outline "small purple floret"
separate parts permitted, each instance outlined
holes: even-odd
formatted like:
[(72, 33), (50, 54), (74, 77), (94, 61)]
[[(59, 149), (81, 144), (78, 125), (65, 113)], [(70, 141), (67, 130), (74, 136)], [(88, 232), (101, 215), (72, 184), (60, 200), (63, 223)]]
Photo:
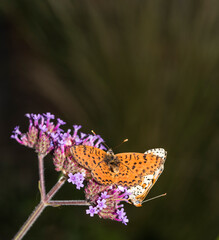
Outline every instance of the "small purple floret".
[(96, 141), (95, 147), (99, 147), (100, 143), (104, 142), (104, 140), (100, 137), (102, 136), (96, 135), (98, 138), (97, 143)]
[(89, 206), (89, 209), (86, 210), (86, 214), (90, 214), (91, 217), (93, 217), (95, 213), (96, 215), (98, 212), (97, 208), (92, 206)]
[(15, 134), (19, 134), (20, 136), (21, 133), (19, 129), (19, 126), (16, 126), (13, 132)]
[(126, 225), (127, 225), (128, 221), (129, 223), (129, 218), (128, 220), (127, 216), (126, 216), (122, 219), (122, 223)]
[(127, 224), (129, 221), (124, 210), (124, 208), (121, 208), (121, 210), (118, 209), (116, 212), (118, 215), (119, 220), (121, 220), (123, 224), (127, 225)]
[(70, 173), (68, 174), (69, 178), (68, 180), (69, 184), (70, 182), (75, 185), (76, 185), (76, 188), (79, 189), (83, 187), (84, 187), (84, 186), (83, 182), (85, 178), (83, 177), (85, 176), (84, 173), (79, 173), (79, 172), (74, 174)]
[(90, 145), (93, 146), (95, 141), (95, 139), (96, 141), (98, 137), (97, 136), (89, 135), (89, 138), (88, 136), (87, 141), (89, 141)]
[(99, 208), (101, 210), (107, 207), (106, 203), (105, 205), (106, 201), (107, 200), (103, 199), (99, 198), (101, 199), (97, 200), (98, 206), (97, 204), (97, 208)]
[(39, 125), (39, 129), (44, 132), (46, 132), (48, 130), (46, 125)]
[(45, 113), (47, 114), (42, 114), (48, 119), (54, 119), (56, 117), (54, 115), (49, 112)]
[(101, 197), (102, 199), (106, 199), (110, 197), (110, 195), (107, 195), (107, 191), (105, 191), (101, 193)]
[(59, 127), (61, 125), (65, 125), (67, 123), (62, 120), (63, 119), (58, 118), (57, 120), (58, 122)]
[(81, 139), (85, 138), (85, 137), (88, 135), (82, 132), (79, 134), (81, 135)]
[(122, 209), (121, 207), (121, 210), (118, 209), (116, 213), (118, 214), (118, 218), (121, 219), (123, 219), (124, 218), (126, 214), (123, 207)]
[(78, 133), (78, 130), (83, 126), (79, 125), (73, 125), (74, 131), (73, 137), (72, 137), (74, 140), (77, 135)]
[(101, 144), (99, 147), (99, 149), (107, 151), (106, 150), (108, 149), (103, 145)]

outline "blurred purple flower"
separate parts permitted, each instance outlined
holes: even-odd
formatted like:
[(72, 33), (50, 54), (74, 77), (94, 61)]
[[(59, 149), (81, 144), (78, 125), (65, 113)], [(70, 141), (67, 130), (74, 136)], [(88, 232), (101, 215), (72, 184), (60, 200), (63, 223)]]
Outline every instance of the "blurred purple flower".
[(93, 217), (95, 213), (96, 215), (98, 212), (97, 208), (92, 206), (89, 206), (89, 209), (86, 210), (86, 214), (90, 214), (91, 217)]

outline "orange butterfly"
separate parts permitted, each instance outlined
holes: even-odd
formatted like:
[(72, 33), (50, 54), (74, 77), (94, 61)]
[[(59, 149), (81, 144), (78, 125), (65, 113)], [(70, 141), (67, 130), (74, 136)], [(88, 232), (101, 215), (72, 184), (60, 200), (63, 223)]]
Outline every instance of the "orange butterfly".
[[(165, 160), (161, 157), (150, 152), (142, 153), (124, 153), (114, 154), (110, 148), (107, 152), (98, 148), (90, 146), (80, 145), (70, 147), (70, 151), (74, 159), (81, 165), (85, 168), (90, 170), (93, 177), (97, 182), (103, 185), (108, 185), (115, 184), (123, 186), (132, 187), (140, 184), (141, 185), (144, 180), (145, 176), (152, 175), (159, 169), (163, 166)], [(135, 194), (135, 190), (133, 188), (133, 194)]]

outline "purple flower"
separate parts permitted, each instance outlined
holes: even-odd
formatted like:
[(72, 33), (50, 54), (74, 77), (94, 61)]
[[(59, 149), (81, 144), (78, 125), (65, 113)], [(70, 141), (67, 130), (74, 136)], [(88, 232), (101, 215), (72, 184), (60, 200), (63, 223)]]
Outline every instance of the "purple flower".
[(46, 125), (39, 125), (39, 129), (43, 132), (46, 132), (48, 130)]
[(48, 119), (46, 120), (53, 119), (56, 117), (54, 115), (49, 112), (45, 113), (47, 114), (42, 114)]
[(120, 220), (123, 224), (127, 225), (127, 224), (129, 221), (124, 210), (124, 208), (121, 208), (121, 210), (118, 209), (116, 212), (118, 216), (119, 222)]
[(19, 129), (19, 126), (16, 126), (12, 132), (13, 134), (12, 133), (11, 138), (16, 138), (18, 134), (19, 136), (21, 133)]
[(13, 134), (11, 136), (12, 139), (14, 139), (21, 144), (23, 144), (22, 140), (20, 139), (19, 139), (18, 135), (21, 135), (21, 133), (19, 129), (19, 126), (16, 126), (12, 132)]
[[(52, 150), (58, 147), (58, 141), (61, 139), (60, 135), (63, 130), (58, 127), (65, 122), (61, 121), (63, 120), (58, 119), (58, 124), (54, 128), (54, 123), (49, 120), (54, 119), (54, 115), (50, 113), (42, 114), (35, 114), (31, 113), (30, 115), (29, 113), (25, 116), (29, 118), (29, 127), (27, 132), (25, 133), (21, 133), (18, 126), (15, 128), (11, 137), (21, 144), (28, 147), (33, 148), (39, 153), (46, 155), (47, 154)], [(66, 138), (66, 136), (64, 136), (64, 141)], [(67, 131), (66, 135), (70, 133), (68, 132)]]
[(96, 135), (98, 139), (98, 140), (94, 146), (97, 147), (99, 147), (100, 143), (104, 142), (104, 140), (98, 135)]
[(97, 204), (97, 208), (99, 208), (101, 210), (107, 207), (106, 203), (105, 205), (106, 201), (107, 200), (103, 199), (99, 198), (101, 199), (97, 200), (98, 206)]
[(59, 125), (65, 125), (67, 123), (63, 121), (63, 120), (59, 118), (57, 119), (58, 123), (57, 125), (61, 126)]
[(99, 184), (92, 180), (91, 179), (85, 188), (85, 194), (86, 198), (91, 204), (97, 208), (99, 217), (106, 219), (116, 220), (117, 221), (121, 222), (126, 225), (128, 221), (126, 214), (123, 207), (123, 204), (121, 204), (121, 201), (126, 201), (128, 195), (127, 194), (126, 188), (121, 188), (123, 187), (118, 188), (116, 185), (112, 185), (106, 186)]
[(21, 134), (20, 129), (19, 131), (19, 126), (16, 126), (14, 130), (14, 133), (17, 134)]
[(33, 119), (33, 120), (37, 121), (40, 120), (41, 117), (43, 121), (44, 120), (43, 116), (39, 114), (31, 114), (31, 115)]
[(106, 150), (108, 149), (103, 145), (101, 144), (99, 147), (99, 149), (107, 151)]
[(124, 218), (123, 216), (122, 223), (126, 225), (127, 225), (127, 224), (129, 221), (126, 215)]
[(101, 198), (104, 199), (109, 198), (111, 196), (107, 194), (107, 191), (105, 191), (101, 193)]
[(118, 214), (118, 218), (121, 219), (123, 219), (124, 218), (126, 214), (123, 207), (122, 209), (121, 207), (121, 210), (118, 209), (116, 212)]
[(66, 123), (62, 120), (59, 118), (57, 120), (57, 124), (54, 129), (56, 131), (61, 125), (65, 125)]
[(63, 133), (61, 133), (59, 134), (59, 138), (58, 142), (60, 145), (71, 146), (72, 146), (72, 136), (70, 135), (71, 129), (68, 129), (67, 132)]
[(44, 122), (45, 118), (41, 115), (39, 114), (35, 115), (37, 114), (32, 114), (32, 117), (34, 121), (34, 125), (37, 126), (40, 119), (41, 117), (41, 121), (40, 125), (44, 125)]
[(68, 180), (69, 184), (71, 182), (74, 184), (76, 180), (76, 176), (71, 173), (68, 174), (69, 178)]
[(57, 141), (60, 146), (61, 146), (65, 145), (66, 141), (62, 139), (58, 139)]
[(24, 115), (26, 116), (26, 117), (30, 119), (31, 118), (31, 114), (28, 113)]
[(50, 119), (51, 120), (55, 118), (55, 116), (49, 112), (48, 112), (45, 114), (42, 115), (47, 119), (46, 123), (47, 127), (48, 127), (50, 123)]
[(83, 126), (79, 125), (73, 125), (74, 131), (74, 133), (72, 137), (74, 140), (77, 135), (78, 131), (78, 130)]
[(90, 134), (86, 140), (88, 143), (88, 145), (94, 146), (94, 144), (95, 140), (98, 138), (95, 134), (95, 136), (91, 135)]
[(88, 135), (82, 132), (79, 134), (81, 135), (81, 139), (85, 138), (85, 137)]
[(79, 173), (79, 172), (74, 174), (70, 173), (68, 174), (69, 178), (68, 180), (69, 184), (70, 182), (75, 185), (76, 185), (76, 188), (79, 189), (83, 187), (84, 187), (83, 181), (84, 181), (85, 174), (83, 173)]
[(98, 212), (97, 208), (92, 206), (89, 206), (89, 209), (86, 210), (86, 214), (90, 214), (91, 217), (93, 217), (95, 213), (96, 215)]
[(56, 142), (57, 141), (58, 143), (59, 139), (58, 138), (60, 134), (56, 132), (52, 132), (50, 135), (50, 136), (53, 140), (54, 141)]
[(79, 181), (76, 183), (76, 189), (81, 190), (79, 189), (84, 187), (84, 186), (83, 182)]

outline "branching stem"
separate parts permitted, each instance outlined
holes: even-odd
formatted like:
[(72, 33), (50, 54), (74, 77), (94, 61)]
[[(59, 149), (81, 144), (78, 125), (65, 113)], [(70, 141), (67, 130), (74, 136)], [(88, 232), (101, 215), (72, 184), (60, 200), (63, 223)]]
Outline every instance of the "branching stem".
[(55, 201), (57, 200), (52, 200), (52, 198), (64, 184), (66, 181), (66, 177), (62, 176), (58, 181), (46, 195), (44, 172), (44, 158), (45, 156), (41, 154), (38, 155), (39, 171), (39, 179), (40, 177), (39, 184), (39, 188), (41, 195), (41, 201), (29, 217), (14, 237), (13, 240), (21, 240), (26, 234), (31, 227), (38, 218), (43, 211), (47, 206), (57, 207), (58, 206), (65, 206), (70, 205), (85, 206), (90, 205), (87, 201), (83, 200), (61, 200)]

